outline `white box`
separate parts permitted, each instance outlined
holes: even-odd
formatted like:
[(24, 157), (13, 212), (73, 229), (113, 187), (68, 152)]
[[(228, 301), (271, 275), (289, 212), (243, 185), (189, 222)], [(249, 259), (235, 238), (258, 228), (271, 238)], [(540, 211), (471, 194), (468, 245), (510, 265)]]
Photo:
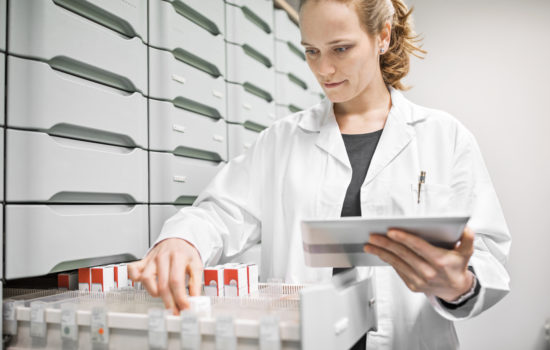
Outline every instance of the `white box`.
[(114, 286), (116, 289), (120, 289), (128, 286), (128, 274), (127, 265), (125, 264), (116, 264), (118, 265), (113, 265), (114, 279)]
[(147, 148), (147, 99), (138, 93), (128, 94), (115, 89), (51, 69), (46, 63), (14, 57), (9, 57), (8, 105), (9, 127), (38, 130), (52, 134), (130, 147), (135, 146)]
[(91, 268), (79, 268), (78, 271), (78, 282), (79, 290), (84, 291), (91, 291), (92, 280), (91, 273)]
[[(149, 68), (150, 78), (150, 96), (157, 99), (166, 100), (170, 101), (179, 106), (183, 98), (200, 104), (200, 108), (205, 110), (202, 114), (216, 118), (223, 118), (226, 109), (225, 80), (221, 76), (216, 78), (203, 71), (189, 65), (178, 59), (170, 52), (151, 48), (149, 52), (150, 62)], [(182, 108), (190, 109), (187, 106)]]
[[(91, 287), (91, 292), (107, 292), (111, 290), (115, 289), (114, 276), (114, 271), (113, 266), (103, 266), (99, 267), (95, 267), (91, 269), (92, 282)], [(103, 243), (108, 244), (107, 241)]]
[[(138, 36), (130, 38), (58, 5), (52, 1), (19, 0), (10, 3), (9, 12), (10, 20), (8, 52), (23, 56), (42, 59), (58, 69), (93, 78), (126, 91), (141, 91), (144, 95), (147, 91), (147, 47)], [(127, 22), (118, 18), (115, 25), (119, 28), (127, 27)], [(87, 2), (74, 2), (79, 4)], [(111, 21), (116, 17), (110, 17)]]
[(219, 267), (208, 267), (204, 268), (204, 289), (205, 295), (210, 296), (224, 296), (224, 271), (223, 267), (217, 266)]
[[(209, 12), (204, 14), (196, 12), (193, 13), (194, 16), (202, 16), (201, 21), (209, 21), (208, 25), (202, 26), (186, 17), (178, 11), (189, 9), (183, 2), (176, 3), (160, 0), (150, 0), (149, 4), (150, 34), (150, 42), (151, 46), (171, 51), (178, 48), (183, 49), (214, 65), (222, 76), (225, 76), (225, 44), (222, 31), (224, 23), (219, 24), (212, 22), (209, 16)], [(222, 1), (203, 1), (206, 3), (217, 3), (222, 15), (224, 10)], [(194, 11), (183, 12), (189, 14)]]
[(255, 264), (247, 264), (247, 272), (248, 290), (248, 294), (252, 294), (253, 293), (258, 292), (258, 266)]
[(263, 27), (259, 26), (249, 19), (245, 14), (246, 10), (242, 8), (228, 4), (226, 6), (226, 26), (227, 32), (225, 38), (230, 43), (241, 45), (247, 44), (252, 46), (256, 49), (263, 55), (269, 58), (273, 63), (274, 55), (274, 43), (273, 26), (271, 25), (263, 19), (260, 20), (264, 22)]
[(150, 99), (149, 104), (149, 120), (150, 150), (171, 152), (181, 155), (193, 156), (216, 161), (227, 160), (227, 127), (224, 119), (215, 119), (207, 117), (179, 108), (168, 102), (159, 101)]
[(246, 265), (231, 265), (229, 264), (224, 267), (224, 293), (226, 297), (233, 297), (244, 296), (248, 295), (248, 290), (247, 269)]
[(169, 153), (153, 152), (149, 152), (150, 160), (150, 203), (163, 204), (179, 204), (188, 205), (192, 204), (201, 191), (205, 188), (226, 163), (220, 162), (215, 162), (178, 156)]
[(59, 273), (57, 277), (58, 277), (58, 289), (71, 290), (75, 290), (79, 289), (79, 277), (78, 272), (71, 272), (67, 273)]
[(5, 243), (7, 247), (5, 259), (5, 270), (7, 279), (37, 276), (62, 271), (84, 261), (101, 264), (111, 261), (130, 261), (143, 257), (148, 247), (148, 209), (146, 205), (19, 205), (7, 204), (6, 209), (6, 220)]
[(269, 67), (263, 63), (249, 55), (246, 48), (228, 43), (226, 47), (227, 49), (227, 81), (229, 82), (241, 84), (250, 83), (261, 88), (273, 95), (275, 90), (275, 71), (273, 67), (273, 60), (269, 60)]
[(264, 127), (269, 127), (272, 123), (276, 121), (275, 107), (275, 103), (274, 99), (269, 102), (262, 98), (245, 90), (243, 86), (239, 84), (235, 84), (227, 83), (228, 107), (227, 121), (243, 124), (252, 123)]
[(140, 149), (131, 149), (64, 138), (50, 136), (43, 133), (7, 129), (7, 190), (6, 197), (8, 201), (17, 202), (31, 201), (36, 202), (67, 203), (73, 202), (84, 203), (133, 203), (148, 202), (147, 152)]
[(228, 125), (229, 155), (230, 160), (239, 155), (243, 153), (251, 147), (254, 143), (259, 134), (260, 133), (247, 129), (241, 125), (233, 124)]

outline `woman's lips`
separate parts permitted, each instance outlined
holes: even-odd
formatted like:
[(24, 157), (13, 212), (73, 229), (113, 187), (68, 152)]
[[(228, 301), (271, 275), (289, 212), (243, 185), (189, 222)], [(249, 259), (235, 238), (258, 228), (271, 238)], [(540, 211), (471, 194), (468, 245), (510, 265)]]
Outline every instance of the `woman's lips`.
[(344, 83), (344, 81), (340, 81), (342, 82), (334, 83), (324, 83), (324, 86), (327, 88), (334, 88)]

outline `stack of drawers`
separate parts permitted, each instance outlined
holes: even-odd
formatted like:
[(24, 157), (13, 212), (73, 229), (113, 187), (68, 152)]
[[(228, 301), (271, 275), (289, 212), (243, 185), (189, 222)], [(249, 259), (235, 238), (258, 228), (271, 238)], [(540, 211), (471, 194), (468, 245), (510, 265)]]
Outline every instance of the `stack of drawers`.
[(94, 0), (87, 2), (64, 0), (18, 0), (10, 2), (8, 18), (6, 149), (5, 275), (8, 279), (35, 276), (85, 265), (94, 260), (96, 264), (140, 257), (148, 247), (147, 100), (147, 2), (117, 2)]
[(289, 19), (286, 12), (282, 10), (275, 10), (274, 18), (275, 26), (275, 56), (276, 78), (276, 113), (279, 119), (291, 113), (305, 109), (319, 102), (322, 98), (322, 91), (317, 81), (307, 65), (304, 50), (300, 43), (301, 34), (297, 25)]
[(274, 99), (275, 91), (274, 48), (273, 19), (273, 0), (228, 0), (225, 7), (226, 21), (227, 82), (228, 108), (228, 116), (229, 158), (232, 158), (248, 149), (256, 138), (258, 132), (271, 125), (276, 120)]
[(190, 205), (228, 159), (227, 124), (226, 63), (224, 33), (225, 29), (224, 2), (220, 0), (172, 0), (149, 0), (149, 84), (150, 90), (149, 101), (150, 243), (155, 241), (165, 220), (176, 212), (181, 206)]

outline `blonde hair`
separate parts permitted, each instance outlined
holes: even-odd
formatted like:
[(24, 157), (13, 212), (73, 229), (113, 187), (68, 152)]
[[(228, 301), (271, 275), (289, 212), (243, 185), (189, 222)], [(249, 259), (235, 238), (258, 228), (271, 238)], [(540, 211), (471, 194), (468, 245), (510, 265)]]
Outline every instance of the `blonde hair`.
[[(413, 9), (409, 9), (402, 0), (332, 0), (344, 3), (354, 3), (358, 16), (362, 25), (368, 34), (374, 36), (379, 34), (384, 28), (386, 21), (390, 21), (391, 25), (391, 36), (389, 48), (384, 54), (380, 56), (380, 66), (384, 82), (388, 85), (400, 90), (405, 90), (410, 88), (402, 84), (401, 80), (408, 74), (410, 66), (410, 55), (422, 58), (426, 51), (417, 45), (422, 39), (414, 32), (411, 14)], [(310, 0), (300, 0), (299, 9)]]

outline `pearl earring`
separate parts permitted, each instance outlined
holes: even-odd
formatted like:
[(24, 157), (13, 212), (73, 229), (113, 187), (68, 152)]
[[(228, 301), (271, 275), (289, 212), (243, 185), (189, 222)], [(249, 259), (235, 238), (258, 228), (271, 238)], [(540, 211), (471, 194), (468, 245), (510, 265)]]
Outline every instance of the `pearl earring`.
[(385, 49), (383, 48), (382, 49), (381, 47), (380, 52), (382, 55), (385, 51)]

